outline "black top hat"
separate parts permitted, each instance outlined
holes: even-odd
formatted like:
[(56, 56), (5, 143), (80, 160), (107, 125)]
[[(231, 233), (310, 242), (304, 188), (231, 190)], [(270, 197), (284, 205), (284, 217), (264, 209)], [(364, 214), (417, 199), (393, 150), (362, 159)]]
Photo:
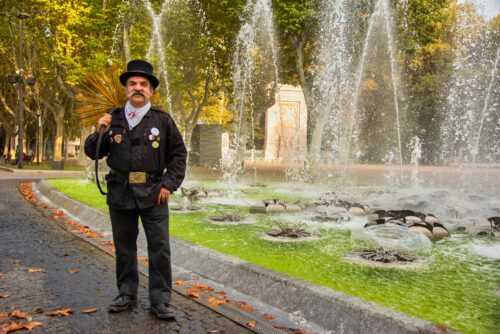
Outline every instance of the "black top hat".
[(131, 60), (127, 65), (127, 71), (120, 75), (120, 81), (125, 87), (127, 79), (133, 76), (139, 76), (147, 78), (151, 83), (155, 89), (156, 89), (159, 84), (159, 80), (153, 75), (153, 66), (149, 62), (142, 60)]

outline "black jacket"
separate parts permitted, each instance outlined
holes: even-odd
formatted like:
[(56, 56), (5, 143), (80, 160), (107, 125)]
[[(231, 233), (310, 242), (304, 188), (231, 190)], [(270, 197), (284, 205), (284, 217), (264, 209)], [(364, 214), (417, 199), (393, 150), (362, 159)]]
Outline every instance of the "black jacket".
[[(181, 184), (185, 176), (187, 152), (181, 135), (172, 117), (167, 113), (152, 107), (137, 126), (130, 130), (123, 109), (115, 109), (112, 113), (112, 119), (109, 131), (103, 137), (100, 150), (99, 159), (107, 155), (107, 163), (116, 173), (112, 172), (106, 176), (108, 192), (107, 203), (111, 208), (120, 209), (148, 208), (154, 206), (161, 187), (166, 187), (170, 192), (174, 192)], [(153, 175), (145, 184), (129, 184), (127, 178), (122, 175), (133, 171), (146, 172)], [(95, 159), (98, 134), (97, 132), (90, 135), (85, 142), (85, 152), (88, 157)]]

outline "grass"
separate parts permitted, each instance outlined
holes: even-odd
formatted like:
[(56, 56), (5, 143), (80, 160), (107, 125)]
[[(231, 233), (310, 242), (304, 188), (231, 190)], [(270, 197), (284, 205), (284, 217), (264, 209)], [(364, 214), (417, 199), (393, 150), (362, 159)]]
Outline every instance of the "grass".
[[(344, 254), (358, 249), (362, 246), (352, 241), (350, 231), (346, 230), (317, 227), (317, 231), (327, 237), (322, 240), (309, 243), (283, 244), (274, 243), (260, 239), (259, 234), (274, 227), (273, 219), (266, 215), (256, 215), (258, 220), (256, 224), (226, 226), (207, 223), (204, 218), (216, 212), (216, 205), (203, 205), (205, 211), (193, 213), (179, 213), (171, 212), (171, 235), (245, 260), (290, 275), (386, 306), (429, 321), (456, 329), (465, 333), (498, 333), (500, 321), (500, 284), (500, 262), (484, 259), (470, 254), (464, 255), (464, 245), (471, 241), (472, 237), (463, 235), (434, 245), (430, 256), (432, 261), (428, 268), (417, 270), (402, 270), (366, 267), (350, 263), (343, 259)], [(49, 184), (72, 197), (102, 210), (106, 212), (105, 197), (99, 194), (94, 184), (79, 180), (51, 180)], [(301, 199), (291, 193), (284, 195), (277, 192), (275, 187), (270, 186), (263, 188), (252, 188), (244, 190), (247, 199), (262, 199), (277, 198), (291, 200)]]

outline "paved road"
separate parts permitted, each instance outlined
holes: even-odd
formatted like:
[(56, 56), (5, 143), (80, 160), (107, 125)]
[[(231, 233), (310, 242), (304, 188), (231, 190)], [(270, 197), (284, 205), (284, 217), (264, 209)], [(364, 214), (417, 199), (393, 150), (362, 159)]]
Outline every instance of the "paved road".
[[(0, 313), (19, 309), (33, 315), (33, 321), (42, 322), (42, 327), (33, 328), (33, 333), (205, 333), (251, 333), (251, 332), (217, 313), (185, 297), (174, 294), (172, 303), (177, 315), (176, 321), (160, 321), (148, 313), (147, 282), (142, 276), (138, 295), (139, 301), (137, 307), (126, 312), (115, 314), (107, 313), (106, 308), (109, 301), (115, 297), (114, 259), (102, 251), (74, 236), (63, 229), (22, 198), (17, 188), (18, 180), (4, 180), (0, 181), (0, 274), (0, 295), (10, 295), (6, 298), (0, 298)], [(45, 313), (64, 307), (70, 307), (75, 313), (67, 317), (48, 317)], [(85, 314), (80, 312), (89, 308), (98, 308), (97, 313)], [(42, 268), (43, 272), (28, 272), (28, 268)], [(43, 313), (34, 315), (34, 309), (43, 308)], [(68, 273), (69, 269), (80, 269), (78, 273)]]

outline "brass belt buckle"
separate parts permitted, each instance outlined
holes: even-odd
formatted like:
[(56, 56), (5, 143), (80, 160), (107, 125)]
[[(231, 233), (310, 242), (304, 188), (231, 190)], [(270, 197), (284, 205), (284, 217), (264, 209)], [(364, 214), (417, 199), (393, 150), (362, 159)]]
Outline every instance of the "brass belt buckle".
[(146, 183), (146, 173), (144, 172), (130, 172), (129, 175), (129, 183), (132, 184), (142, 184)]

